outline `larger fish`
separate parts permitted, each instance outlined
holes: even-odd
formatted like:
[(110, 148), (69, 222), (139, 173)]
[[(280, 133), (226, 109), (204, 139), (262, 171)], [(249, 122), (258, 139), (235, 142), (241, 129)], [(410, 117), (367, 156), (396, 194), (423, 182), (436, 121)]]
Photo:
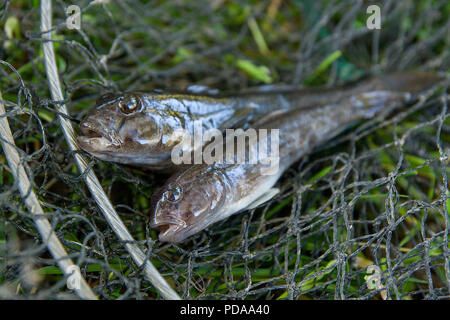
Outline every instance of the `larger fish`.
[[(159, 239), (163, 241), (180, 242), (216, 222), (239, 212), (255, 207), (271, 198), (277, 192), (273, 187), (283, 172), (302, 156), (311, 151), (313, 147), (328, 140), (356, 121), (370, 118), (380, 111), (386, 111), (415, 99), (417, 94), (437, 83), (441, 79), (434, 74), (414, 73), (387, 76), (379, 79), (383, 84), (381, 89), (357, 92), (342, 99), (332, 99), (326, 104), (312, 104), (307, 108), (290, 111), (260, 125), (260, 128), (279, 129), (279, 168), (269, 174), (263, 173), (268, 166), (261, 161), (254, 164), (246, 162), (241, 163), (203, 164), (192, 166), (173, 175), (162, 188), (153, 195), (153, 211), (151, 215), (151, 227), (160, 229)], [(259, 148), (247, 144), (247, 152), (259, 150)]]
[(201, 120), (203, 131), (213, 128), (223, 130), (227, 128), (245, 128), (256, 125), (276, 113), (280, 114), (287, 111), (334, 104), (358, 94), (383, 91), (390, 92), (414, 92), (415, 88), (433, 80), (433, 75), (425, 73), (408, 73), (368, 79), (349, 86), (326, 89), (296, 89), (290, 86), (283, 89), (277, 88), (270, 90), (256, 90), (247, 93), (214, 95), (208, 94), (178, 94), (132, 93), (105, 96), (98, 101), (96, 107), (80, 124), (82, 134), (78, 139), (79, 146), (99, 159), (155, 169), (169, 170), (174, 168), (171, 158), (172, 149), (180, 143), (181, 137), (173, 134), (178, 129), (184, 129), (192, 135), (194, 131), (194, 121)]

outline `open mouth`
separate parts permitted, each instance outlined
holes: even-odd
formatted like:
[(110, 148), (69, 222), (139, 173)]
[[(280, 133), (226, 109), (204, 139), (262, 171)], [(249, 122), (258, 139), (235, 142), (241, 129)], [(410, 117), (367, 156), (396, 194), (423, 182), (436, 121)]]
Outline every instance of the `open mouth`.
[(84, 136), (91, 138), (100, 138), (103, 136), (100, 133), (88, 127), (84, 126), (80, 126), (82, 132)]
[(164, 218), (166, 219), (158, 219), (152, 221), (150, 227), (154, 229), (158, 229), (160, 231), (159, 235), (159, 239), (162, 241), (170, 241), (174, 242), (177, 234), (181, 230), (187, 227), (186, 223), (184, 221), (177, 219), (173, 219), (175, 220)]
[(185, 227), (185, 223), (180, 221), (171, 221), (166, 220), (155, 223), (151, 223), (151, 228), (157, 228), (162, 232), (166, 231), (168, 229), (172, 226), (177, 228), (181, 228)]
[(80, 137), (91, 138), (107, 138), (95, 128), (95, 125), (94, 125), (89, 122), (86, 122), (84, 121), (80, 123), (80, 130), (83, 135), (83, 136)]
[(79, 144), (82, 149), (89, 152), (96, 151), (100, 151), (104, 150), (109, 147), (113, 146), (117, 147), (120, 146), (121, 142), (120, 140), (111, 135), (107, 135), (102, 132), (99, 132), (95, 127), (95, 126), (88, 122), (82, 122), (80, 125), (80, 130), (83, 135), (77, 138)]
[(178, 224), (162, 224), (158, 226), (160, 232), (159, 235), (159, 240), (162, 241), (178, 242), (181, 240), (177, 240), (178, 238), (178, 232), (184, 227)]
[(177, 232), (183, 228), (183, 226), (178, 223), (170, 222), (160, 222), (162, 223), (152, 224), (151, 227), (160, 231), (159, 234), (159, 240), (162, 241), (174, 241), (175, 236)]
[(158, 227), (161, 234), (164, 234), (171, 233), (172, 231), (176, 231), (173, 229), (178, 229), (179, 226), (178, 225), (170, 224), (163, 224)]

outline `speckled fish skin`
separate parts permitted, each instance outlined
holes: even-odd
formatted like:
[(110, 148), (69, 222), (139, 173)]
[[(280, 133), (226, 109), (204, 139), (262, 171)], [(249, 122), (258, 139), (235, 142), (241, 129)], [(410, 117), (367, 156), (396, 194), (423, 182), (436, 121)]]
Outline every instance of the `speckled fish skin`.
[[(214, 223), (246, 209), (263, 196), (273, 187), (283, 172), (297, 160), (318, 145), (327, 141), (356, 121), (372, 118), (377, 112), (387, 112), (393, 108), (411, 101), (416, 98), (418, 93), (430, 88), (441, 79), (435, 75), (420, 73), (389, 75), (380, 90), (356, 92), (342, 99), (336, 99), (330, 103), (297, 110), (293, 110), (272, 119), (259, 127), (269, 129), (279, 129), (279, 169), (272, 175), (261, 174), (264, 165), (260, 162), (256, 164), (243, 163), (239, 164), (205, 164), (195, 165), (174, 174), (161, 189), (153, 195), (150, 221), (151, 227), (160, 229), (159, 240), (178, 243), (197, 233)], [(386, 85), (393, 90), (386, 90)]]
[(356, 94), (374, 92), (383, 90), (411, 92), (411, 86), (418, 86), (420, 78), (426, 82), (432, 80), (433, 75), (428, 73), (405, 73), (395, 75), (373, 78), (349, 86), (326, 89), (298, 89), (294, 87), (276, 88), (272, 90), (252, 90), (245, 93), (216, 95), (186, 94), (128, 93), (102, 97), (92, 112), (80, 123), (81, 135), (78, 139), (79, 147), (102, 160), (111, 161), (158, 170), (173, 171), (177, 168), (170, 159), (172, 149), (180, 142), (181, 137), (174, 138), (173, 133), (178, 129), (184, 129), (193, 134), (195, 120), (202, 120), (203, 131), (213, 128), (221, 129), (256, 126), (268, 117), (292, 110), (299, 110), (313, 106), (317, 107), (338, 102)]

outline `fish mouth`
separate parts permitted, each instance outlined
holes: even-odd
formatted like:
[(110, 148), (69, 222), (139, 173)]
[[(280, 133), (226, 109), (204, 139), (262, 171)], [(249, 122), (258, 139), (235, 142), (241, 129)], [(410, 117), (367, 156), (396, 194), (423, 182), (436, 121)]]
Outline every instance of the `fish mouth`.
[(160, 232), (158, 237), (160, 241), (165, 242), (169, 242), (176, 243), (181, 241), (177, 239), (176, 235), (180, 228), (180, 225), (166, 224), (165, 225), (161, 225), (159, 228)]
[(105, 126), (95, 122), (89, 121), (83, 121), (80, 125), (80, 129), (81, 135), (76, 138), (78, 147), (101, 160), (108, 161), (112, 161), (139, 166), (150, 167), (156, 170), (163, 170), (171, 167), (168, 163), (170, 160), (171, 155), (170, 153), (158, 155), (158, 154), (145, 153), (132, 145), (132, 141), (124, 140), (113, 130), (110, 132), (97, 129), (99, 128), (103, 129)]
[(103, 127), (99, 124), (92, 124), (89, 122), (82, 122), (80, 125), (81, 136), (77, 137), (77, 140), (81, 149), (90, 152), (97, 152), (106, 151), (110, 149), (110, 147), (119, 147), (122, 143), (121, 139), (115, 134), (107, 134), (95, 128), (98, 127)]
[(166, 217), (162, 219), (155, 219), (150, 223), (150, 227), (154, 229), (158, 229), (160, 231), (159, 236), (159, 240), (162, 241), (171, 242), (176, 243), (174, 242), (179, 242), (184, 239), (177, 236), (179, 233), (181, 231), (187, 227), (187, 225), (185, 221), (178, 219), (171, 219)]

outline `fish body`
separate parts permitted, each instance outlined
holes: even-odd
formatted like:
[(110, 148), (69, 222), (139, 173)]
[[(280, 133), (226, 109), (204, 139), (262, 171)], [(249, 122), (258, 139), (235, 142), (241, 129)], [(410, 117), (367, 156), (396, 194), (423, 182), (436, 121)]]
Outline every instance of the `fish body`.
[(196, 121), (201, 121), (203, 132), (209, 129), (244, 128), (258, 126), (273, 117), (290, 111), (335, 104), (358, 94), (383, 91), (394, 92), (411, 92), (411, 86), (417, 86), (420, 80), (427, 82), (432, 80), (432, 75), (427, 73), (415, 73), (414, 75), (402, 74), (373, 78), (348, 86), (325, 89), (299, 89), (291, 86), (271, 89), (256, 90), (235, 94), (177, 94), (143, 93), (136, 92), (105, 96), (99, 99), (93, 111), (81, 122), (80, 127), (82, 135), (78, 137), (78, 143), (81, 148), (99, 159), (143, 167), (150, 169), (172, 171), (178, 168), (171, 160), (171, 153), (174, 147), (180, 143), (182, 138), (174, 133), (180, 128), (193, 135)]
[[(376, 114), (383, 111), (387, 112), (395, 107), (411, 101), (420, 93), (439, 81), (439, 77), (428, 74), (417, 73), (408, 75), (402, 74), (387, 77), (380, 87), (360, 88), (365, 90), (353, 90), (352, 94), (329, 100), (325, 104), (317, 97), (317, 103), (280, 114), (259, 125), (256, 129), (268, 129), (268, 140), (273, 129), (279, 129), (278, 146), (279, 163), (277, 169), (269, 174), (264, 173), (268, 162), (258, 157), (260, 161), (253, 163), (222, 160), (220, 163), (193, 165), (174, 174), (161, 189), (153, 195), (153, 207), (150, 219), (151, 227), (160, 229), (159, 239), (162, 241), (181, 242), (212, 224), (239, 212), (255, 207), (271, 198), (275, 193), (274, 186), (284, 171), (296, 161), (315, 147), (330, 139), (356, 121), (372, 118)], [(260, 150), (260, 146), (252, 145), (248, 142), (245, 149), (247, 153)], [(258, 138), (257, 143), (261, 143)], [(250, 158), (247, 154), (246, 159)]]

